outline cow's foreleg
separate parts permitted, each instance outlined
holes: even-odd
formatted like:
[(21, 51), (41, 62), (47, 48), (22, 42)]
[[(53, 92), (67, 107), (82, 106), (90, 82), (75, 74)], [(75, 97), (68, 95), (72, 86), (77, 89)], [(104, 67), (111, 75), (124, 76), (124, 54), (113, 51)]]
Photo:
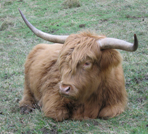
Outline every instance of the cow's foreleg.
[(121, 114), (124, 110), (124, 107), (126, 107), (121, 105), (121, 104), (117, 104), (113, 106), (107, 106), (102, 109), (99, 113), (98, 117), (101, 118), (105, 119), (112, 118)]
[(23, 97), (21, 101), (19, 102), (20, 112), (22, 114), (27, 114), (33, 110), (34, 108), (34, 104), (35, 102), (33, 97), (29, 89), (29, 87), (28, 89), (26, 85), (25, 85)]
[(48, 91), (43, 95), (43, 96), (41, 100), (42, 109), (46, 117), (48, 117), (52, 118), (57, 121), (61, 121), (65, 119), (68, 119), (69, 117), (69, 112), (65, 104), (65, 99), (60, 96), (58, 92), (53, 92), (55, 93)]

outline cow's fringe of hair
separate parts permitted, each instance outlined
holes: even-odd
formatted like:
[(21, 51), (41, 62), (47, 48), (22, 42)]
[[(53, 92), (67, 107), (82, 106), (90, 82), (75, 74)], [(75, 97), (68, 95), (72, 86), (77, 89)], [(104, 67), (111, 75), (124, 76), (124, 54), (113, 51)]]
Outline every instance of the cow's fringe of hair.
[(100, 39), (105, 38), (105, 36), (99, 36), (94, 33), (92, 33), (89, 31), (84, 31), (86, 32), (81, 32), (78, 34), (73, 34), (69, 36), (64, 45), (60, 54), (60, 59), (59, 63), (61, 68), (63, 63), (64, 64), (65, 63), (64, 61), (68, 62), (72, 68), (70, 68), (74, 71), (79, 63), (85, 61), (87, 57), (88, 57), (93, 60), (96, 60), (99, 56), (99, 51), (100, 53), (99, 47), (100, 46), (96, 45), (96, 41)]

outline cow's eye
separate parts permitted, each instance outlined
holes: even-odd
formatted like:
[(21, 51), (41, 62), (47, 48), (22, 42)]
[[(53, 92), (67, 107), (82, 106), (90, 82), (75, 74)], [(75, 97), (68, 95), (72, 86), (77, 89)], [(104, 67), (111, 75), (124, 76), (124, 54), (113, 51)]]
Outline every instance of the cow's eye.
[(91, 64), (89, 62), (84, 62), (86, 63), (83, 65), (88, 66)]
[(83, 65), (84, 69), (90, 69), (92, 67), (92, 63), (90, 62), (85, 62)]

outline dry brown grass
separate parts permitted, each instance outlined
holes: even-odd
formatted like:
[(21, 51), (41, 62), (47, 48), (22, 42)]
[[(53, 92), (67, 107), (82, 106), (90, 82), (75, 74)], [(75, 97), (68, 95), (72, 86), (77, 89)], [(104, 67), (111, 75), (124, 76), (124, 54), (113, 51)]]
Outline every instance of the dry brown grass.
[(79, 1), (80, 0), (65, 0), (62, 4), (63, 8), (67, 9), (67, 8), (80, 7), (81, 5)]

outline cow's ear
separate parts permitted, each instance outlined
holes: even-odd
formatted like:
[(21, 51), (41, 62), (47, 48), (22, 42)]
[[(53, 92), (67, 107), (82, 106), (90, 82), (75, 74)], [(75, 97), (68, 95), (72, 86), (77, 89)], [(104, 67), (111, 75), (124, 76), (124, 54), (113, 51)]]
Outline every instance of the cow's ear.
[(122, 58), (120, 54), (117, 50), (113, 49), (108, 49), (110, 50), (102, 50), (101, 53), (100, 66), (101, 70), (105, 70), (110, 68), (118, 66), (121, 62), (122, 60)]

